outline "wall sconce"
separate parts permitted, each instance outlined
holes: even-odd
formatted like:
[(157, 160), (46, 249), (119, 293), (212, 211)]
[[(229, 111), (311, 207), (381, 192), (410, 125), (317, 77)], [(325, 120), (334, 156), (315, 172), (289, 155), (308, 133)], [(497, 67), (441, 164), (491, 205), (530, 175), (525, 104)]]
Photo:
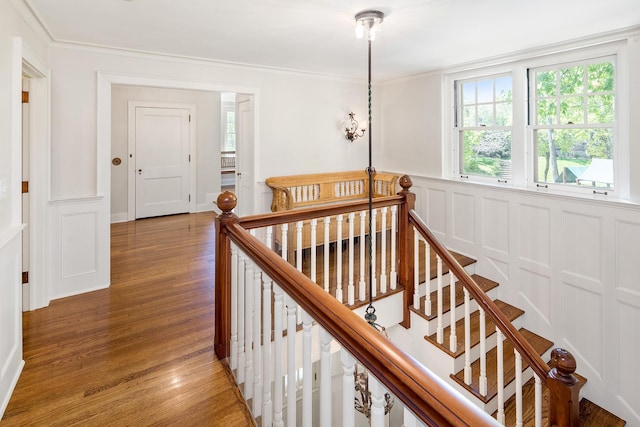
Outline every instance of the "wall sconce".
[(345, 121), (345, 135), (346, 139), (352, 142), (359, 138), (363, 136), (366, 130), (366, 122), (364, 122), (360, 128), (359, 122), (355, 118), (355, 113), (351, 112), (348, 115), (348, 120)]

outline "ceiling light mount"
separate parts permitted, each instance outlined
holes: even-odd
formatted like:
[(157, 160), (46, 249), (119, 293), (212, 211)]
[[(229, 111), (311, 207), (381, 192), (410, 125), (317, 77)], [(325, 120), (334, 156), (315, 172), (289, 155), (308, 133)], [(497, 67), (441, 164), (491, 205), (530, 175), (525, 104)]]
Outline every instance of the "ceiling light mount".
[(375, 36), (377, 31), (377, 26), (383, 22), (384, 18), (384, 13), (380, 11), (374, 10), (365, 10), (360, 12), (355, 15), (356, 27), (356, 38), (363, 38), (366, 28), (367, 38), (372, 41), (375, 40)]

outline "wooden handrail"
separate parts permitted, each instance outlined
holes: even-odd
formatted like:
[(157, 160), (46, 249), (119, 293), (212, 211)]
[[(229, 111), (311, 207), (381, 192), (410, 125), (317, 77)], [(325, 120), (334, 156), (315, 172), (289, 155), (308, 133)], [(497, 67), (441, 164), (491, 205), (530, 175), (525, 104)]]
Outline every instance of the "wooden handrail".
[[(461, 397), (453, 388), (401, 350), (371, 327), (362, 319), (267, 247), (240, 225), (239, 221), (219, 199), (218, 205), (223, 209), (222, 220), (217, 222), (221, 229), (216, 236), (227, 242), (216, 244), (224, 252), (230, 240), (234, 242), (252, 261), (290, 296), (319, 324), (376, 377), (421, 420), (430, 425), (473, 426), (498, 425), (495, 420), (468, 400)], [(218, 299), (219, 287), (228, 287), (229, 283), (217, 282), (223, 278), (216, 277), (216, 312), (225, 310), (218, 305), (226, 303)], [(216, 343), (218, 334), (228, 336), (220, 329), (226, 327), (216, 315)], [(222, 348), (216, 345), (216, 352), (219, 358), (227, 358), (228, 352), (217, 353)], [(217, 254), (217, 262), (221, 262), (219, 255), (229, 259), (231, 254)]]
[[(264, 214), (246, 216), (239, 219), (239, 223), (243, 228), (248, 229), (258, 228), (318, 218), (360, 211), (368, 209), (368, 201), (364, 199), (357, 201), (343, 202), (310, 208), (302, 208), (289, 211), (283, 211)], [(387, 196), (373, 198), (373, 209), (397, 205), (403, 200), (401, 196)]]
[(414, 210), (409, 211), (409, 221), (418, 231), (423, 238), (428, 242), (431, 247), (449, 267), (450, 270), (469, 292), (485, 312), (495, 323), (508, 340), (512, 342), (522, 357), (528, 363), (543, 382), (546, 382), (550, 369), (549, 367), (526, 339), (520, 333), (504, 314), (479, 286), (447, 249), (441, 244)]

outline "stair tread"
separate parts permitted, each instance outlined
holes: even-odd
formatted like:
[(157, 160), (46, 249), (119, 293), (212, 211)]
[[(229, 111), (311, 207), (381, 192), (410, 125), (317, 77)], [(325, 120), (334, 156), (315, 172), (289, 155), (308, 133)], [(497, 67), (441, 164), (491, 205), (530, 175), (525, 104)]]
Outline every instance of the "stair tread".
[[(424, 337), (453, 357), (457, 357), (463, 354), (465, 350), (465, 332), (464, 317), (456, 322), (457, 347), (455, 352), (450, 351), (448, 343), (451, 328), (448, 325), (443, 331), (444, 345), (438, 344), (436, 334)], [(470, 328), (471, 348), (480, 342), (480, 320), (479, 309), (470, 314)], [(510, 321), (512, 322), (524, 313), (524, 311), (501, 300), (495, 300), (494, 302)], [(485, 338), (495, 334), (495, 324), (493, 320), (487, 316), (485, 322)]]
[[(414, 311), (427, 320), (431, 320), (437, 317), (437, 289), (431, 292), (430, 305), (431, 303), (431, 314), (426, 316), (425, 311), (426, 296), (420, 297), (420, 309)], [(496, 282), (479, 275), (473, 274), (471, 276), (476, 282), (482, 290), (486, 293), (500, 285)], [(461, 306), (464, 302), (464, 297), (463, 286), (457, 280), (455, 290), (455, 301), (456, 307)], [(443, 309), (445, 313), (449, 312), (450, 306), (450, 285), (448, 285), (443, 287)]]
[[(486, 404), (497, 395), (497, 348), (494, 348), (487, 353), (486, 359), (487, 373), (487, 392), (486, 396), (482, 396), (479, 392), (479, 383), (480, 361), (477, 360), (471, 364), (472, 376), (470, 385), (464, 384), (464, 369), (450, 376), (452, 378)], [(515, 379), (515, 375), (514, 362), (515, 358), (513, 344), (505, 339), (503, 346), (504, 386), (506, 386)], [(552, 347), (553, 343), (545, 338), (538, 335), (522, 327), (519, 331), (524, 337), (540, 355)], [(522, 368), (523, 372), (529, 366), (524, 359), (522, 362)]]
[(626, 421), (622, 419), (610, 412), (585, 398), (582, 398), (580, 402), (580, 423), (581, 427), (597, 427), (601, 426), (614, 427), (622, 427), (626, 425)]
[[(596, 427), (603, 426), (622, 427), (627, 423), (615, 415), (597, 405), (583, 397), (580, 402), (580, 420), (579, 425), (582, 427)], [(533, 377), (523, 386), (522, 393), (522, 400), (523, 404), (522, 415), (522, 427), (535, 427), (535, 383)], [(516, 419), (516, 407), (515, 396), (513, 396), (505, 402), (504, 412), (505, 418), (505, 425), (515, 425)], [(542, 426), (549, 426), (548, 416), (549, 400), (550, 399), (547, 386), (542, 386)], [(586, 381), (585, 378), (578, 374), (574, 374), (583, 385)], [(497, 418), (497, 410), (492, 416)]]

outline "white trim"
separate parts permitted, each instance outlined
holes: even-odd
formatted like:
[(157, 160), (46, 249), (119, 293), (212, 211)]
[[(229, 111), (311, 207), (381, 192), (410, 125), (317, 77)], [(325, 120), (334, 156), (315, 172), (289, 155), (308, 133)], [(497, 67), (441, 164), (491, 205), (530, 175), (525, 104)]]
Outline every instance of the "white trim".
[(136, 147), (135, 129), (136, 119), (136, 107), (179, 109), (189, 110), (190, 118), (189, 134), (190, 142), (190, 153), (191, 159), (189, 167), (190, 173), (190, 190), (189, 212), (196, 212), (197, 168), (197, 143), (196, 139), (197, 119), (197, 110), (195, 104), (187, 104), (129, 100), (128, 103), (128, 154), (128, 199), (127, 220), (132, 221), (136, 219), (135, 211), (136, 203), (136, 191), (135, 162), (131, 162), (132, 157)]
[[(30, 285), (28, 291), (29, 311), (49, 305), (50, 299), (50, 259), (46, 255), (49, 225), (49, 212), (47, 208), (47, 202), (50, 195), (50, 149), (50, 98), (51, 88), (50, 69), (40, 62), (20, 37), (14, 37), (14, 41), (11, 92), (13, 109), (17, 108), (18, 114), (12, 115), (12, 145), (16, 147), (14, 163), (21, 165), (22, 147), (22, 113), (20, 96), (22, 89), (22, 74), (30, 78), (30, 144), (34, 148), (30, 150), (30, 211), (29, 215), (30, 233), (29, 251), (30, 263)], [(21, 224), (21, 193), (16, 198), (17, 202), (13, 204), (15, 223)], [(19, 169), (15, 178), (17, 189), (22, 179)]]

